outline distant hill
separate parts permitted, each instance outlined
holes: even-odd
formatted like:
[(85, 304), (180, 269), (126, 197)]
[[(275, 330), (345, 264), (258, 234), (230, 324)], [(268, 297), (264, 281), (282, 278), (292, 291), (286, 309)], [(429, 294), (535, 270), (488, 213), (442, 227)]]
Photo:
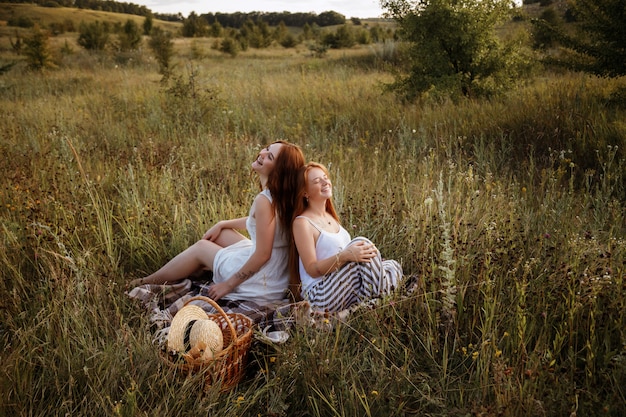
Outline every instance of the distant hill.
[[(7, 27), (7, 22), (11, 20), (16, 20), (20, 18), (27, 18), (42, 27), (46, 28), (52, 25), (59, 25), (71, 22), (74, 27), (78, 28), (81, 22), (90, 23), (96, 21), (107, 22), (111, 24), (124, 24), (128, 19), (133, 20), (141, 26), (146, 17), (136, 15), (63, 7), (45, 7), (32, 4), (0, 3), (0, 35), (4, 35), (8, 31), (14, 34), (15, 28)], [(182, 27), (182, 23), (178, 22), (168, 22), (159, 20), (155, 18), (154, 25), (173, 32)]]

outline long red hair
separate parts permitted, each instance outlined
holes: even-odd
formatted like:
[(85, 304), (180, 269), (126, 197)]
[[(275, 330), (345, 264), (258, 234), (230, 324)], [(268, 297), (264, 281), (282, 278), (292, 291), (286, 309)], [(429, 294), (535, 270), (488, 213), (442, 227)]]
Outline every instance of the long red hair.
[[(294, 209), (291, 223), (308, 208), (308, 201), (305, 195), (307, 191), (308, 177), (311, 170), (315, 168), (321, 169), (330, 178), (328, 170), (324, 165), (316, 162), (309, 162), (298, 170), (296, 181)], [(291, 296), (298, 301), (301, 298), (300, 291), (299, 254), (292, 234), (290, 239), (289, 256), (290, 288)], [(331, 215), (337, 222), (341, 222), (335, 208), (332, 199), (327, 199), (325, 205), (325, 211)]]
[(274, 168), (268, 176), (266, 185), (272, 197), (272, 205), (277, 215), (283, 232), (287, 236), (291, 236), (291, 229), (297, 185), (297, 174), (304, 165), (305, 161), (304, 154), (299, 146), (282, 140), (279, 140), (274, 142), (282, 145), (281, 149), (276, 158)]

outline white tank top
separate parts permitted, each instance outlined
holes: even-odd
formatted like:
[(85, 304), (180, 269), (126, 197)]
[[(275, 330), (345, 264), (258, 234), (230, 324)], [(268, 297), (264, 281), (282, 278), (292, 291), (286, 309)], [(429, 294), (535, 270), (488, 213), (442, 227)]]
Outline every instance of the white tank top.
[[(324, 259), (335, 256), (349, 244), (351, 240), (350, 234), (340, 224), (339, 231), (335, 233), (325, 231), (317, 226), (312, 220), (304, 216), (297, 216), (297, 218), (303, 218), (309, 221), (310, 224), (317, 229), (320, 233), (316, 243), (316, 256), (318, 260)], [(304, 267), (301, 258), (299, 261), (299, 268), (302, 287), (303, 292), (307, 290), (322, 278), (322, 277), (313, 278), (306, 271)]]

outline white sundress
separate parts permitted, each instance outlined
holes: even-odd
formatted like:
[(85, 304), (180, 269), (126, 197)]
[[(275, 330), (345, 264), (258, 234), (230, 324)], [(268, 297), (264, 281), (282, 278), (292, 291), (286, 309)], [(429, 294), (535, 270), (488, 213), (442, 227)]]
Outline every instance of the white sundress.
[[(276, 301), (285, 299), (289, 280), (288, 267), (288, 242), (282, 231), (280, 223), (277, 218), (271, 258), (263, 265), (259, 271), (235, 288), (235, 290), (222, 298), (230, 300), (243, 300)], [(246, 228), (250, 237), (218, 251), (214, 259), (213, 270), (213, 281), (217, 283), (224, 282), (238, 272), (254, 251), (256, 246), (256, 239), (257, 225), (252, 206), (246, 222)], [(272, 198), (269, 190), (265, 189), (260, 194), (272, 202)]]

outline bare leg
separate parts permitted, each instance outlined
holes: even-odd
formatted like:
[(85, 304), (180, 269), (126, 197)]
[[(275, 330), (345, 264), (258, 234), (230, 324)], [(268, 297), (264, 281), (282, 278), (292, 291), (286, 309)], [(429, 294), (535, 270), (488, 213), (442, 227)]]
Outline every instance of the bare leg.
[(218, 237), (214, 242), (222, 248), (229, 246), (247, 238), (237, 231), (233, 229), (223, 229)]
[[(215, 243), (222, 248), (224, 248), (247, 238), (237, 231), (233, 229), (223, 229), (219, 236), (214, 242)], [(212, 270), (213, 267), (211, 262), (211, 264), (195, 271), (189, 276), (197, 277), (201, 276), (205, 270)]]
[(189, 276), (195, 272), (202, 269), (207, 269), (212, 270), (213, 266), (213, 261), (216, 254), (223, 247), (214, 242), (206, 240), (200, 240), (179, 254), (154, 273), (144, 278), (131, 281), (130, 286), (135, 286), (143, 284), (163, 284), (176, 282)]

